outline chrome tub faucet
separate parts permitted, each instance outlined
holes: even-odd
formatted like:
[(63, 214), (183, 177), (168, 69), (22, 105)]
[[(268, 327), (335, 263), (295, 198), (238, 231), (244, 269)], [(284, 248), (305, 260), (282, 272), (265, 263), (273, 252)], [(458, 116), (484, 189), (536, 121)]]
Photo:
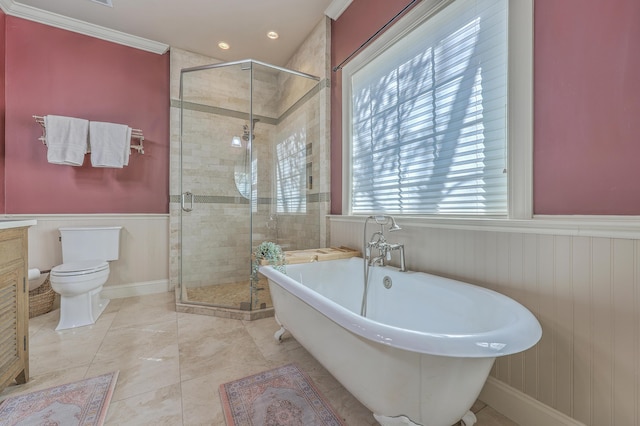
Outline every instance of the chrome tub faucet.
[[(401, 229), (397, 224), (395, 220), (392, 216), (382, 215), (368, 217), (367, 220), (372, 219), (381, 226), (380, 230), (373, 233), (369, 241), (364, 244), (364, 257), (367, 262), (368, 266), (376, 266), (374, 265), (386, 266), (386, 262), (391, 260), (392, 251), (398, 250), (400, 254), (400, 271), (405, 273), (406, 269), (404, 248), (404, 244), (395, 244), (387, 242), (384, 233), (384, 226), (390, 223), (389, 232), (397, 231)], [(373, 252), (374, 248), (378, 250), (378, 255), (374, 257)], [(365, 235), (366, 237), (366, 228)]]

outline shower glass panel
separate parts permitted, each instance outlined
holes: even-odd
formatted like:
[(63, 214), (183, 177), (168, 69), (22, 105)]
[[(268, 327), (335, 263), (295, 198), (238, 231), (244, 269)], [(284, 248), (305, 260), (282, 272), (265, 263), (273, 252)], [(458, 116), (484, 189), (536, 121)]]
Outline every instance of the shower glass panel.
[(320, 170), (317, 152), (320, 139), (320, 107), (318, 78), (256, 61), (248, 60), (190, 68), (181, 70), (180, 109), (181, 136), (180, 169), (181, 188), (180, 299), (182, 303), (243, 310), (267, 309), (272, 307), (268, 286), (265, 279), (252, 286), (250, 281), (252, 253), (259, 244), (265, 241), (276, 242), (286, 251), (320, 247), (320, 223), (319, 192), (312, 185)]

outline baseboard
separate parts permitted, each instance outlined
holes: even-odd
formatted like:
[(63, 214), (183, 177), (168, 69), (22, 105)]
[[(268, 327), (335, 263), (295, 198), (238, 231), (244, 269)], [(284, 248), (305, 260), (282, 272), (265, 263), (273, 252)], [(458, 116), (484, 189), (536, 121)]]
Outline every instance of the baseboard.
[(479, 397), (479, 399), (496, 410), (521, 426), (585, 426), (584, 424), (542, 403), (520, 391), (492, 377), (489, 377)]
[(161, 293), (169, 291), (169, 279), (159, 280), (127, 284), (107, 286), (102, 289), (102, 297), (109, 299), (115, 299), (152, 294)]

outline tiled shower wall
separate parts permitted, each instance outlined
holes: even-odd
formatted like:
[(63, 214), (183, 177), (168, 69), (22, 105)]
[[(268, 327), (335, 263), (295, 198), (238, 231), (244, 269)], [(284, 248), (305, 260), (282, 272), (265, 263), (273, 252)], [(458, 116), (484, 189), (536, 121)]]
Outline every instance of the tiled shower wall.
[[(183, 279), (192, 286), (231, 283), (247, 281), (250, 271), (249, 258), (251, 239), (251, 210), (255, 208), (254, 217), (254, 233), (272, 238), (260, 216), (264, 216), (265, 204), (261, 202), (253, 206), (241, 195), (236, 186), (235, 172), (245, 172), (245, 167), (251, 167), (251, 161), (246, 144), (240, 148), (230, 146), (231, 137), (243, 135), (243, 126), (248, 124), (251, 73), (238, 66), (220, 68), (188, 73), (183, 76), (183, 124), (182, 171), (183, 191), (191, 191), (195, 196), (193, 211), (182, 214), (182, 239), (180, 243), (184, 253)], [(255, 69), (253, 73), (254, 79), (254, 117), (260, 117), (261, 121), (256, 125), (252, 149), (254, 158), (258, 159), (257, 194), (265, 200), (264, 194), (269, 194), (272, 174), (267, 165), (272, 162), (272, 143), (274, 132), (274, 119), (269, 116), (268, 101), (277, 97), (277, 81), (274, 75)], [(179, 197), (173, 196), (172, 201), (179, 202)], [(180, 214), (178, 205), (175, 213)]]
[[(330, 212), (330, 47), (330, 18), (323, 18), (286, 64), (286, 68), (301, 71), (319, 77), (319, 82), (310, 93), (302, 85), (303, 81), (283, 73), (279, 74), (279, 83), (281, 99), (279, 112), (280, 122), (278, 127), (279, 139), (301, 128), (298, 123), (307, 123), (306, 133), (318, 137), (317, 143), (313, 143), (307, 160), (312, 178), (312, 186), (307, 191), (307, 214), (282, 215), (278, 216), (278, 241), (286, 249), (301, 249), (327, 247), (326, 215)], [(303, 100), (295, 103), (301, 93), (308, 93)]]
[[(551, 407), (587, 425), (640, 425), (640, 240), (635, 238), (601, 237), (601, 231), (589, 236), (579, 236), (575, 233), (545, 229), (516, 232), (485, 231), (476, 229), (449, 229), (407, 224), (401, 218), (398, 222), (404, 229), (387, 236), (390, 241), (405, 244), (408, 269), (434, 273), (489, 288), (514, 298), (533, 312), (543, 327), (543, 337), (535, 347), (523, 353), (498, 359), (491, 374), (499, 380)], [(331, 244), (361, 248), (364, 219), (358, 221), (331, 218)]]
[[(184, 105), (184, 140), (190, 142), (182, 153), (184, 160), (184, 182), (190, 182), (183, 188), (197, 194), (194, 209), (183, 217), (182, 241), (184, 253), (184, 273), (190, 285), (205, 285), (247, 281), (250, 270), (250, 246), (252, 225), (254, 247), (262, 241), (276, 241), (286, 249), (295, 249), (324, 246), (326, 230), (325, 216), (329, 210), (328, 183), (329, 170), (328, 129), (329, 84), (323, 71), (320, 82), (284, 77), (286, 73), (269, 71), (257, 64), (254, 69), (253, 104), (254, 118), (260, 118), (255, 127), (253, 146), (254, 158), (258, 158), (258, 202), (253, 206), (239, 194), (234, 181), (234, 170), (244, 166), (246, 149), (230, 147), (231, 136), (241, 136), (249, 108), (249, 74), (236, 67), (186, 74), (184, 81), (184, 99), (190, 102)], [(275, 145), (293, 133), (304, 136), (308, 149), (308, 169), (313, 177), (313, 185), (306, 193), (307, 211), (303, 214), (278, 214), (275, 205)], [(180, 69), (219, 62), (213, 59), (173, 48), (171, 58), (172, 89), (171, 156), (171, 256), (170, 273), (172, 286), (179, 283), (180, 251), (180, 106), (179, 97)], [(309, 63), (324, 70), (328, 67), (328, 21), (322, 20), (286, 67), (317, 75), (317, 69), (302, 69), (289, 65)]]

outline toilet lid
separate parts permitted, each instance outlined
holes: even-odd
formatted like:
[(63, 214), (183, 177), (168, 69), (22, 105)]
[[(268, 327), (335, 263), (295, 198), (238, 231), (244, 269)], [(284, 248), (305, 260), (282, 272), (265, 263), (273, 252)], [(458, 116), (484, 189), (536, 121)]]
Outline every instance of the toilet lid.
[(65, 263), (52, 268), (51, 273), (53, 275), (59, 276), (68, 275), (81, 275), (94, 273), (103, 271), (109, 268), (108, 262), (99, 260), (90, 260), (86, 261), (80, 261)]

